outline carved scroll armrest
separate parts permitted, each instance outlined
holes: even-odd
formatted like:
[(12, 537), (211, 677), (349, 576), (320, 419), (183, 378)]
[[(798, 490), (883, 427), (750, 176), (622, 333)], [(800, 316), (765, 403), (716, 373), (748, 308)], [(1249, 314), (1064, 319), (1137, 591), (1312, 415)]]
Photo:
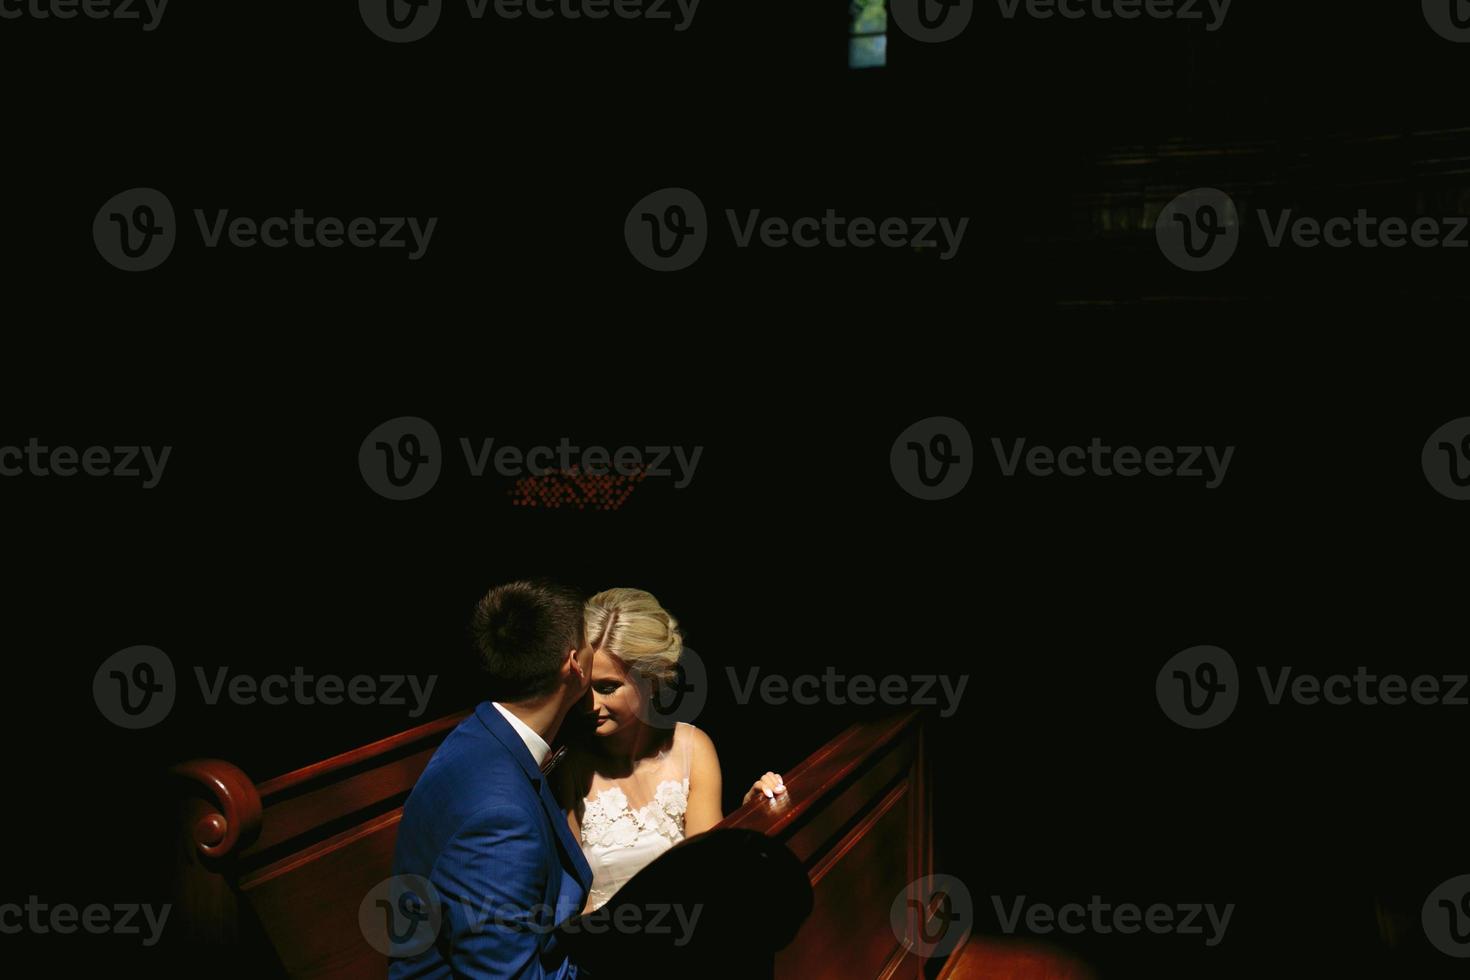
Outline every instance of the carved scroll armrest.
[(183, 781), (192, 800), (188, 812), (188, 829), (200, 854), (212, 859), (220, 859), (237, 853), (249, 845), (258, 834), (261, 826), (262, 804), (257, 788), (244, 772), (230, 763), (215, 759), (195, 759), (173, 766), (170, 773)]

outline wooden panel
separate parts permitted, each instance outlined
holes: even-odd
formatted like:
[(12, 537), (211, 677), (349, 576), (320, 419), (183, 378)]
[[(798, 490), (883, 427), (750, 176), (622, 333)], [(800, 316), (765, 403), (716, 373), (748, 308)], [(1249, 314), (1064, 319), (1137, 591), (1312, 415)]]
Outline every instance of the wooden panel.
[(271, 867), (242, 887), (288, 976), (316, 980), (353, 980), (358, 977), (386, 977), (387, 959), (366, 944), (358, 922), (359, 905), (370, 890), (390, 875), (396, 834), (401, 813), (396, 812), (366, 826), (341, 835)]
[(908, 775), (915, 756), (916, 747), (911, 740), (896, 746), (873, 764), (873, 768), (859, 776), (852, 786), (823, 802), (821, 809), (813, 812), (805, 824), (791, 832), (783, 841), (801, 860), (810, 861), (824, 853), (832, 844), (832, 839), (840, 828), (872, 807), (873, 801), (879, 799), (891, 783)]
[(776, 976), (781, 978), (836, 977), (878, 977), (900, 943), (888, 918), (893, 899), (904, 891), (909, 881), (906, 860), (908, 836), (907, 784), (900, 784), (858, 826), (845, 836), (811, 874), (815, 897), (813, 913), (790, 946), (776, 955)]
[(772, 836), (785, 838), (792, 827), (810, 817), (814, 809), (887, 749), (904, 737), (917, 737), (919, 718), (917, 712), (911, 711), (877, 721), (861, 723), (850, 727), (817, 752), (783, 775), (788, 791), (783, 803), (773, 806), (763, 799), (747, 803), (726, 817), (717, 827), (732, 827), (757, 830)]
[(432, 746), (403, 758), (362, 771), (336, 782), (319, 782), (316, 788), (266, 800), (261, 832), (256, 842), (242, 853), (245, 860), (254, 860), (274, 856), (271, 852), (298, 838), (309, 838), (327, 823), (391, 801), (401, 804), (423, 771), (437, 746)]
[(853, 726), (785, 775), (788, 799), (777, 804), (758, 800), (733, 813), (720, 825), (759, 830), (784, 842), (807, 866), (814, 889), (814, 912), (791, 945), (776, 956), (776, 978), (795, 980), (832, 976), (917, 980), (933, 963), (903, 948), (888, 919), (893, 900), (911, 883), (932, 873), (930, 790), (923, 748), (921, 716), (913, 711)]
[(259, 784), (258, 790), (262, 798), (273, 797), (307, 784), (330, 780), (360, 765), (370, 765), (418, 744), (437, 746), (449, 732), (471, 712), (460, 711), (299, 769)]
[(941, 973), (941, 980), (1095, 980), (1095, 974), (1081, 962), (1066, 954), (1036, 942), (992, 937), (974, 937), (961, 948), (945, 972)]

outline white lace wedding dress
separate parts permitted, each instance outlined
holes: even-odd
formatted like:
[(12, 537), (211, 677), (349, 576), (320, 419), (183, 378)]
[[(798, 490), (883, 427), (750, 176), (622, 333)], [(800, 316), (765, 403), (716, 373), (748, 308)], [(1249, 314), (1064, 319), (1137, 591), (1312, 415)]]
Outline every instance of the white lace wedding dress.
[(581, 847), (594, 875), (589, 895), (588, 910), (599, 908), (631, 877), (673, 845), (683, 839), (689, 787), (691, 724), (678, 722), (671, 743), (659, 754), (643, 759), (629, 776), (611, 780), (593, 772), (581, 820)]

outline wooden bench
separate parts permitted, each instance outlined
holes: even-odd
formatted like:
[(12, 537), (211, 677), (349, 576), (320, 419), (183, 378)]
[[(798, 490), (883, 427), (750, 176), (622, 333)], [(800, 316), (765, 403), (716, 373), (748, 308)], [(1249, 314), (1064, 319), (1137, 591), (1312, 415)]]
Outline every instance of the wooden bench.
[[(440, 741), (466, 716), (460, 712), (258, 784), (225, 760), (193, 760), (173, 768), (181, 786), (175, 922), (194, 942), (217, 948), (216, 960), (249, 975), (352, 980), (386, 976), (386, 958), (367, 944), (359, 925), (359, 906), (369, 890), (389, 876), (401, 806)], [(718, 826), (759, 831), (784, 843), (803, 864), (813, 885), (815, 908), (794, 939), (776, 958), (777, 977), (918, 978), (928, 961), (906, 949), (889, 923), (892, 903), (910, 884), (932, 872), (930, 794), (921, 713), (909, 711), (853, 725), (784, 775), (789, 792), (782, 802), (755, 801), (733, 812)]]

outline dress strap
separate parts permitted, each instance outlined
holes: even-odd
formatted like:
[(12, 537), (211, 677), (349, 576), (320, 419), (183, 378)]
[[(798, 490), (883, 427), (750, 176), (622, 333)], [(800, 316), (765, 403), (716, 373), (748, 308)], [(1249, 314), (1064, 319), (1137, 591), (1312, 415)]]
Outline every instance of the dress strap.
[(683, 778), (687, 781), (690, 777), (690, 765), (693, 724), (681, 722), (678, 724), (683, 727), (682, 736), (682, 744)]

